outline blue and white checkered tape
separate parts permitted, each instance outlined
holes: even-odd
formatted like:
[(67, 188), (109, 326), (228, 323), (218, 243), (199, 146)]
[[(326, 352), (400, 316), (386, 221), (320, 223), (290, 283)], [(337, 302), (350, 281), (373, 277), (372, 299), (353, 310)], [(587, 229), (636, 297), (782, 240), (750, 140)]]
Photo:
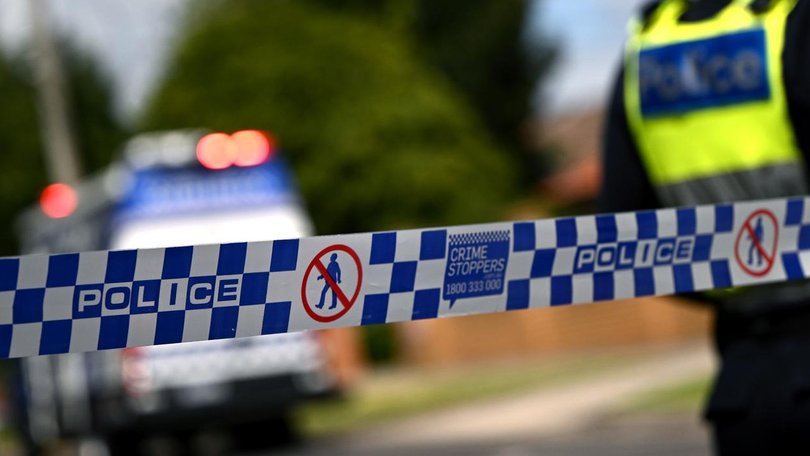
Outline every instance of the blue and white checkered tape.
[(0, 258), (0, 357), (17, 357), (252, 336), (321, 328), (354, 326), (672, 294), (810, 277), (810, 198), (793, 198), (603, 215), (257, 242), (120, 251), (104, 251)]

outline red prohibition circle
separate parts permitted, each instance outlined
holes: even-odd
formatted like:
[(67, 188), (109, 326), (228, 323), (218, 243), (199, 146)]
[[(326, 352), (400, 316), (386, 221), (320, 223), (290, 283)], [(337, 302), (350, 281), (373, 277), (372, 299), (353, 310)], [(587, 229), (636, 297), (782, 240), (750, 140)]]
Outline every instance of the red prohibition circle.
[[(759, 209), (750, 214), (741, 227), (738, 233), (735, 244), (735, 258), (739, 266), (748, 274), (752, 276), (759, 277), (763, 276), (769, 273), (775, 263), (779, 232), (779, 225), (776, 217), (770, 210), (764, 209)], [(751, 239), (756, 245), (761, 254), (766, 261), (767, 265), (763, 270), (755, 270), (747, 266), (740, 257), (740, 243), (745, 232), (748, 232)], [(754, 241), (753, 229), (751, 225), (752, 220), (758, 215), (764, 215), (773, 222), (774, 234), (772, 245), (768, 256), (765, 251), (765, 247), (759, 242)]]
[[(323, 249), (315, 256), (308, 266), (303, 277), (301, 289), (301, 295), (305, 310), (312, 319), (324, 323), (332, 322), (339, 319), (349, 311), (356, 301), (362, 285), (362, 267), (359, 257), (355, 251), (348, 246), (343, 244), (336, 244)], [(338, 293), (338, 299), (344, 308), (334, 315), (326, 316), (319, 315), (311, 306), (307, 299), (306, 290), (307, 281), (313, 269), (323, 256), (332, 251), (341, 251), (347, 254), (353, 259), (358, 271), (357, 282), (356, 288), (351, 298), (344, 295), (337, 284), (331, 283), (331, 279), (327, 280), (328, 274), (323, 274), (324, 278), (332, 289), (332, 291)]]

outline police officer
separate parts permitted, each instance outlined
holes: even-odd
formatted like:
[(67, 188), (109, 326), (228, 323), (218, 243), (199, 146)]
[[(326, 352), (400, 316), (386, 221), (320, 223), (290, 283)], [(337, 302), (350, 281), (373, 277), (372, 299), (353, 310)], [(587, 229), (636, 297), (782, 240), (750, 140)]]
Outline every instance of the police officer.
[[(604, 139), (604, 180), (599, 202), (602, 210), (611, 212), (807, 194), (810, 145), (810, 0), (663, 0), (649, 3), (631, 24), (622, 70), (612, 93)], [(769, 286), (740, 288), (701, 296), (715, 307), (715, 340), (721, 364), (705, 409), (705, 416), (713, 426), (715, 447), (720, 454), (810, 454), (810, 284), (802, 281)]]

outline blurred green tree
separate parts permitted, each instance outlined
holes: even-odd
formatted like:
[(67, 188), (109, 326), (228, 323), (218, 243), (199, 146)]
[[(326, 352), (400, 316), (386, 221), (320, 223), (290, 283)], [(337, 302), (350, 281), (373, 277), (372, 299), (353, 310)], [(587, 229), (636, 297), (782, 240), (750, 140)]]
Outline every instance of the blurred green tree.
[(0, 54), (0, 97), (3, 101), (0, 105), (0, 155), (2, 162), (0, 169), (0, 218), (5, 222), (0, 225), (0, 255), (17, 254), (16, 239), (14, 232), (14, 220), (18, 212), (36, 198), (37, 192), (47, 183), (41, 150), (42, 146), (38, 124), (35, 93), (18, 64)]
[(515, 195), (516, 166), (498, 147), (461, 91), (427, 61), (407, 31), (373, 20), (373, 16), (325, 7), (317, 2), (257, 1), (239, 0), (194, 14), (170, 64), (162, 84), (144, 114), (141, 129), (148, 130), (203, 126), (228, 132), (244, 128), (266, 128), (276, 133), (292, 166), (319, 233), (328, 233), (397, 228), (421, 225), (488, 221), (499, 218), (503, 204)]
[[(0, 227), (0, 255), (12, 255), (18, 253), (14, 222), (18, 213), (37, 199), (39, 191), (48, 183), (43, 158), (39, 119), (37, 113), (36, 93), (32, 83), (32, 72), (28, 61), (23, 55), (9, 56), (0, 53), (0, 118), (0, 156), (2, 163), (0, 170), (0, 219), (6, 221)], [(64, 39), (60, 50), (65, 69), (67, 91), (71, 106), (71, 116), (83, 169), (86, 174), (100, 169), (109, 164), (117, 148), (126, 137), (126, 132), (113, 114), (111, 88), (105, 73), (90, 56), (71, 46)]]
[(69, 41), (63, 39), (61, 49), (61, 58), (65, 62), (67, 91), (70, 98), (70, 112), (85, 175), (93, 173), (107, 166), (115, 158), (119, 148), (128, 137), (130, 133), (114, 111), (111, 79), (92, 56), (71, 45)]
[(527, 42), (524, 32), (529, 0), (444, 0), (440, 1), (420, 0), (413, 28), (420, 43), (420, 47), (427, 55), (469, 99), (492, 134), (520, 166), (520, 184), (531, 184), (540, 170), (536, 169), (537, 154), (529, 140), (529, 121), (533, 115), (532, 95), (547, 73), (555, 56), (554, 48), (547, 42)]
[(547, 41), (528, 42), (525, 32), (529, 6), (539, 0), (441, 0), (316, 0), (324, 5), (337, 9), (351, 9), (382, 19), (394, 27), (403, 28), (414, 38), (419, 50), (432, 65), (439, 70), (465, 95), (498, 143), (519, 165), (521, 184), (530, 184), (537, 173), (541, 173), (539, 156), (528, 139), (527, 122), (533, 114), (532, 96), (537, 86), (541, 84), (556, 56), (555, 48)]

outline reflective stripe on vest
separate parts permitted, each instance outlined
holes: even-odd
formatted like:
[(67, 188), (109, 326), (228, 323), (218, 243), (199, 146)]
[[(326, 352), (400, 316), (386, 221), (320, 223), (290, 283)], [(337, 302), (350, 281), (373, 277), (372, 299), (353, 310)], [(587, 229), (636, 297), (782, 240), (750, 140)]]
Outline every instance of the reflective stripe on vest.
[(625, 74), (625, 104), (629, 124), (648, 174), (662, 202), (668, 205), (684, 205), (807, 193), (798, 149), (789, 119), (782, 75), (782, 53), (786, 20), (796, 0), (775, 0), (773, 7), (764, 13), (756, 14), (749, 9), (750, 0), (734, 0), (714, 17), (695, 23), (679, 23), (678, 19), (687, 6), (687, 0), (669, 0), (663, 2), (645, 24), (633, 23), (627, 46), (627, 62)]

